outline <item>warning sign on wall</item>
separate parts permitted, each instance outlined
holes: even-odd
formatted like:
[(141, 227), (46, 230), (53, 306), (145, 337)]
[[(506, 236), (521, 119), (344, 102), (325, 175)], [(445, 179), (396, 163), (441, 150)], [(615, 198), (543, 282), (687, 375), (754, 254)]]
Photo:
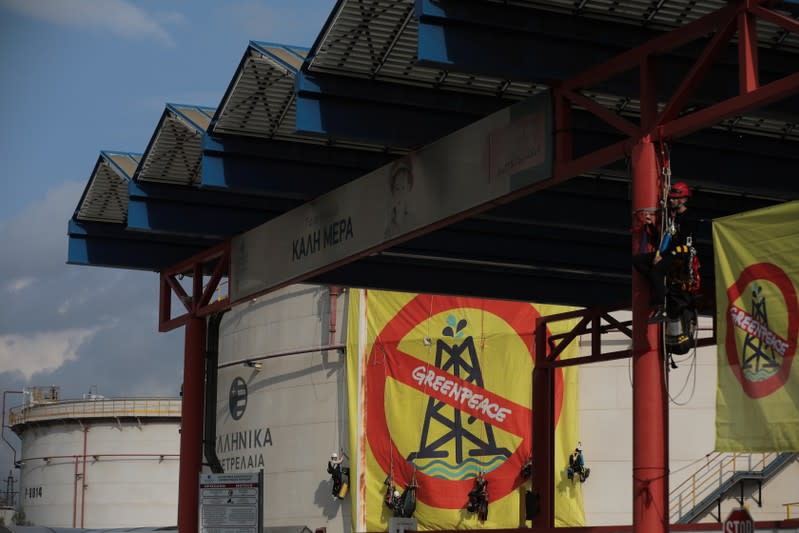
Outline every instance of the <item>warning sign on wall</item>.
[(221, 474), (207, 473), (201, 474), (199, 487), (200, 515), (201, 533), (258, 533), (262, 532), (263, 520), (262, 512), (263, 504), (263, 476), (261, 471), (257, 473), (225, 473)]

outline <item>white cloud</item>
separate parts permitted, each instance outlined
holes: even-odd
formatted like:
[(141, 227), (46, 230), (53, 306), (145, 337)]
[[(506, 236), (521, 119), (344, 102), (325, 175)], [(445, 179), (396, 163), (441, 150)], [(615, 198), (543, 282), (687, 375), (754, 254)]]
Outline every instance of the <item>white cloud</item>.
[[(56, 24), (84, 28), (91, 28), (109, 31), (114, 34), (129, 37), (149, 37), (169, 46), (173, 46), (174, 42), (168, 32), (155, 18), (129, 2), (124, 0), (0, 0), (1, 6), (21, 14)], [(182, 15), (173, 13), (160, 15), (158, 19), (168, 22), (184, 21)]]
[(24, 375), (26, 380), (30, 380), (34, 374), (50, 372), (59, 368), (69, 361), (77, 360), (77, 352), (81, 345), (89, 341), (97, 332), (97, 328), (85, 329), (70, 329), (35, 333), (28, 335), (9, 334), (0, 336), (0, 367), (5, 372), (18, 372)]
[(34, 280), (32, 277), (20, 277), (9, 282), (5, 285), (6, 291), (13, 294), (18, 293), (22, 291), (28, 287), (33, 284)]
[(38, 278), (55, 270), (61, 270), (67, 258), (67, 241), (66, 232), (67, 222), (72, 214), (83, 190), (84, 184), (77, 181), (66, 181), (48, 191), (45, 197), (21, 211), (12, 219), (0, 226), (0, 249), (15, 251), (8, 254), (0, 264), (0, 279), (16, 280), (34, 277)]

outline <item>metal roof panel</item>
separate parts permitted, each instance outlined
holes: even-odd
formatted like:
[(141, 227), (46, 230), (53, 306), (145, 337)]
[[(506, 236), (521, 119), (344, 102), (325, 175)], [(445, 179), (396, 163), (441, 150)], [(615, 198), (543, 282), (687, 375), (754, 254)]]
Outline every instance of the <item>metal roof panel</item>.
[(186, 106), (177, 106), (168, 104), (156, 129), (135, 175), (136, 180), (182, 184), (198, 183), (200, 179), (200, 169), (202, 141), (205, 131), (192, 120), (177, 111), (181, 108), (187, 112)]
[(127, 186), (140, 159), (141, 155), (136, 153), (103, 151), (98, 158), (96, 165), (90, 177), (83, 195), (76, 209), (75, 218), (79, 220), (117, 223), (124, 224), (127, 216)]

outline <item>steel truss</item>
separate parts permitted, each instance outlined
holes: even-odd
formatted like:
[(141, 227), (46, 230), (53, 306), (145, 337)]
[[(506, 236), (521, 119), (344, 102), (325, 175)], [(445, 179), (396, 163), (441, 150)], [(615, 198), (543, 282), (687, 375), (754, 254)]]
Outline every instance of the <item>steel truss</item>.
[[(760, 86), (755, 20), (764, 19), (789, 32), (799, 32), (799, 22), (769, 9), (770, 0), (739, 0), (709, 15), (660, 36), (555, 86), (555, 164), (553, 178), (515, 194), (519, 196), (550, 186), (629, 156), (633, 164), (633, 211), (656, 208), (659, 182), (653, 141), (680, 137), (799, 92), (799, 72)], [(662, 533), (668, 530), (667, 515), (658, 506), (665, 508), (668, 456), (666, 441), (668, 416), (663, 387), (663, 351), (658, 342), (657, 325), (646, 325), (648, 290), (642, 277), (633, 275), (633, 322), (614, 322), (606, 309), (584, 310), (580, 324), (561, 338), (536, 335), (533, 401), (535, 414), (533, 443), (535, 462), (534, 490), (540, 495), (541, 511), (532, 524), (546, 530), (554, 526), (554, 370), (560, 366), (628, 357), (633, 357), (634, 388), (633, 529), (636, 533)], [(229, 298), (209, 303), (223, 275), (229, 274), (230, 240), (221, 245), (164, 271), (161, 276), (159, 331), (168, 331), (186, 324), (184, 407), (188, 405), (187, 389), (191, 390), (192, 402), (202, 398), (204, 339), (203, 317), (230, 306)], [(196, 504), (200, 455), (202, 416), (190, 415), (184, 410), (184, 424), (181, 439), (181, 468), (179, 494), (179, 528), (181, 533), (197, 532)], [(738, 37), (739, 95), (702, 109), (681, 114), (711, 65), (736, 33)], [(640, 69), (640, 125), (621, 118), (580, 91), (634, 67)], [(659, 111), (655, 93), (656, 56), (702, 38), (710, 33), (714, 35), (663, 109)], [(627, 136), (627, 139), (575, 158), (572, 149), (572, 106), (581, 106)], [(593, 340), (612, 328), (633, 337), (633, 350), (597, 354), (565, 362), (556, 359), (558, 350), (582, 332), (591, 334)], [(186, 313), (172, 319), (170, 304), (174, 293), (186, 308)], [(193, 276), (192, 295), (187, 294), (177, 279), (182, 275)], [(210, 282), (203, 288), (203, 274), (208, 269), (212, 270)], [(558, 342), (548, 354), (546, 344)], [(536, 327), (546, 328), (546, 317)], [(607, 319), (610, 325), (602, 326), (598, 320)]]

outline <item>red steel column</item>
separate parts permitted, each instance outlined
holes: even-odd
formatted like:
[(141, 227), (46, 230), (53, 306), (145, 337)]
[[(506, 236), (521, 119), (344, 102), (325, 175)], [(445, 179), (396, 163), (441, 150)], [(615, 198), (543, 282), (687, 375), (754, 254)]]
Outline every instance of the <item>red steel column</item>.
[(540, 512), (531, 522), (533, 528), (554, 528), (554, 488), (555, 484), (554, 469), (554, 369), (547, 363), (546, 342), (546, 325), (539, 317), (536, 323), (534, 347), (535, 366), (533, 372), (533, 424), (532, 452), (533, 462), (533, 492), (539, 496)]
[(205, 338), (206, 330), (204, 318), (190, 317), (185, 326), (184, 375), (182, 401), (182, 415), (180, 447), (178, 505), (178, 533), (198, 533), (199, 488), (199, 475), (201, 471), (202, 457), (203, 407), (203, 397)]
[(738, 38), (739, 60), (739, 88), (740, 94), (746, 94), (755, 90), (759, 87), (758, 63), (758, 51), (756, 18), (750, 13), (746, 11), (742, 11), (738, 16)]
[[(633, 533), (664, 533), (668, 531), (667, 485), (668, 481), (667, 427), (668, 423), (663, 355), (659, 341), (658, 326), (646, 323), (649, 312), (649, 288), (647, 280), (633, 269), (632, 297), (633, 325)], [(658, 195), (658, 171), (654, 147), (649, 136), (645, 136), (632, 149), (632, 182), (633, 212), (656, 207)]]

